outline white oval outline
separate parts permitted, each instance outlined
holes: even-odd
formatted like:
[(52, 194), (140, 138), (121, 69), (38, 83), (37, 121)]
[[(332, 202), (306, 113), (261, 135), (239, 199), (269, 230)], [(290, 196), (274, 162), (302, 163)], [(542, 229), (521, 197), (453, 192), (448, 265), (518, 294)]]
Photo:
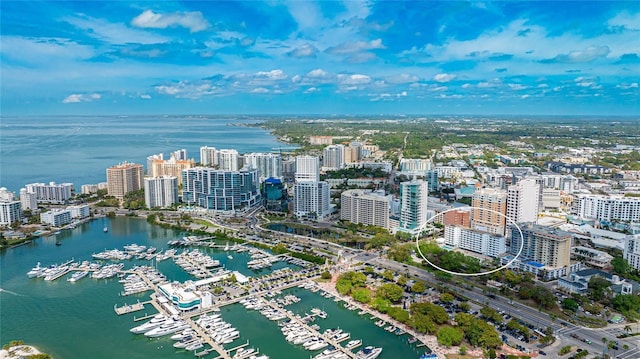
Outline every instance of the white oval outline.
[[(480, 276), (494, 273), (501, 270), (505, 269), (518, 259), (523, 250), (524, 240), (523, 232), (516, 222), (509, 217), (495, 210), (471, 206), (466, 206), (464, 207), (452, 208), (442, 212), (438, 213), (430, 218), (420, 227), (416, 236), (416, 247), (419, 254), (428, 264), (437, 269), (448, 274), (467, 277)], [(489, 271), (476, 273), (464, 273), (456, 272), (444, 269), (430, 262), (421, 251), (419, 245), (419, 238), (421, 233), (425, 230), (426, 226), (434, 220), (438, 216), (454, 210), (467, 209), (473, 209), (477, 209), (489, 211), (501, 215), (517, 228), (521, 238), (521, 244), (518, 252), (512, 260), (500, 267)]]

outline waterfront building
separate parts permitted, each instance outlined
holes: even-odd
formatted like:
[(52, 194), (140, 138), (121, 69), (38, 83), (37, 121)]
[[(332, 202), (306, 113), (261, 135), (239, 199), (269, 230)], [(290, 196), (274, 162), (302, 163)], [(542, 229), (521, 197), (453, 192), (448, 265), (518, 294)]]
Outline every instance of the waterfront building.
[(147, 163), (145, 175), (151, 176), (152, 174), (153, 162), (157, 160), (162, 160), (164, 159), (164, 155), (162, 153), (156, 154), (147, 157)]
[[(210, 308), (213, 304), (213, 296), (211, 292), (197, 290), (197, 288), (207, 282), (207, 280), (203, 280), (195, 282), (189, 281), (184, 283), (176, 282), (175, 281), (158, 286), (159, 290), (175, 307), (181, 311), (189, 311), (199, 309), (205, 309)], [(160, 302), (164, 302), (161, 299)]]
[(28, 192), (26, 188), (22, 188), (20, 191), (20, 196), (21, 206), (22, 210), (34, 210), (38, 209), (37, 194), (32, 192)]
[(303, 181), (295, 183), (294, 187), (294, 193), (293, 208), (294, 214), (297, 218), (312, 219), (322, 219), (330, 215), (331, 211), (330, 200), (330, 189), (328, 183), (321, 181)]
[(94, 184), (86, 184), (81, 186), (81, 193), (84, 194), (90, 195), (98, 192), (98, 190), (107, 189), (107, 183), (105, 182), (100, 182), (102, 183)]
[(249, 153), (244, 156), (245, 165), (251, 168), (258, 169), (261, 182), (268, 178), (283, 178), (282, 169), (282, 158), (280, 154), (268, 153)]
[(310, 145), (314, 146), (317, 145), (331, 145), (332, 143), (332, 136), (309, 136), (309, 141)]
[(71, 218), (74, 219), (82, 219), (87, 218), (89, 217), (91, 213), (90, 208), (88, 204), (82, 204), (78, 205), (68, 206), (67, 208), (70, 212)]
[(507, 209), (506, 213), (509, 218), (516, 223), (531, 222), (536, 222), (539, 210), (540, 191), (540, 187), (535, 179), (522, 179), (515, 184), (509, 186), (507, 192)]
[(209, 210), (218, 211), (235, 211), (250, 208), (260, 203), (261, 198), (259, 190), (258, 169), (243, 169), (239, 171), (228, 171), (205, 167), (195, 167), (183, 171), (183, 202), (196, 205)]
[(1, 187), (0, 190), (0, 202), (5, 202), (14, 201), (15, 197), (15, 193), (11, 191), (8, 191), (7, 188), (3, 187)]
[(22, 221), (22, 213), (21, 202), (12, 200), (13, 201), (0, 201), (0, 226), (8, 226), (17, 221), (20, 222)]
[(398, 231), (408, 232), (414, 236), (420, 228), (426, 223), (429, 218), (427, 210), (428, 192), (428, 183), (420, 180), (413, 180), (408, 182), (402, 182), (400, 185), (400, 215)]
[(364, 190), (355, 189), (342, 192), (341, 197), (341, 214), (340, 219), (349, 221), (358, 224), (377, 226), (387, 229), (389, 228), (390, 204), (390, 198), (384, 195), (384, 191), (373, 192)]
[(120, 200), (124, 199), (124, 195), (130, 192), (142, 189), (143, 187), (143, 166), (139, 164), (125, 162), (120, 164), (107, 168), (106, 172), (107, 180), (107, 186), (108, 194)]
[(575, 206), (575, 212), (580, 218), (585, 219), (603, 221), (617, 221), (640, 222), (640, 197), (626, 197), (622, 195), (578, 195), (574, 202)]
[(277, 178), (270, 177), (265, 180), (262, 184), (262, 191), (263, 205), (267, 211), (273, 211), (282, 212), (287, 209), (288, 199), (286, 186), (284, 184), (281, 179)]
[(218, 162), (217, 151), (215, 147), (202, 146), (204, 147), (200, 147), (200, 164), (203, 166), (218, 166)]
[(625, 238), (623, 257), (635, 270), (640, 270), (640, 235), (627, 235)]
[(218, 169), (225, 171), (236, 171), (240, 168), (239, 163), (239, 155), (237, 150), (233, 149), (222, 149), (217, 152), (218, 158)]
[(320, 178), (319, 173), (319, 158), (316, 156), (301, 155), (303, 156), (296, 156), (295, 159), (296, 163), (295, 176), (295, 181), (309, 181), (318, 182)]
[(597, 269), (583, 269), (585, 270), (575, 271), (566, 277), (560, 278), (558, 280), (558, 287), (562, 290), (569, 293), (588, 294), (588, 285), (591, 278), (597, 276), (602, 278), (610, 282), (610, 288), (614, 295), (626, 294), (627, 295), (636, 293), (640, 291), (640, 287), (637, 282), (630, 281), (613, 274)]
[(37, 183), (27, 184), (25, 188), (27, 192), (36, 193), (37, 201), (41, 203), (64, 204), (73, 196), (73, 183), (67, 183), (57, 184), (54, 182), (50, 182), (49, 184)]
[(507, 202), (507, 193), (503, 190), (492, 188), (481, 188), (474, 191), (472, 198), (472, 228), (494, 234), (503, 235), (505, 234)]
[(179, 202), (178, 191), (179, 185), (177, 177), (165, 175), (160, 177), (144, 177), (144, 185), (145, 203), (147, 208), (167, 208)]
[(187, 150), (185, 149), (179, 149), (181, 150), (177, 150), (171, 153), (171, 157), (173, 157), (177, 160), (179, 161), (183, 161), (188, 159)]
[(171, 155), (170, 160), (153, 160), (152, 165), (151, 177), (157, 177), (168, 176), (177, 177), (179, 186), (182, 182), (182, 172), (183, 170), (195, 167), (195, 159), (188, 159), (182, 160), (176, 158), (175, 153)]
[(455, 225), (451, 226), (445, 226), (445, 244), (454, 247), (470, 251), (492, 257), (498, 257), (506, 252), (506, 238), (501, 235), (492, 234)]
[(41, 213), (40, 216), (41, 223), (50, 225), (55, 227), (59, 227), (63, 226), (72, 222), (72, 217), (70, 209), (62, 209), (54, 208), (47, 212)]
[(571, 246), (573, 235), (569, 232), (549, 227), (542, 226), (531, 223), (524, 223), (519, 225), (522, 232), (522, 239), (519, 231), (512, 225), (512, 233), (510, 248), (510, 253), (517, 254), (521, 244), (521, 240), (524, 240), (521, 257), (552, 268), (560, 268), (570, 266)]
[(343, 168), (345, 164), (344, 156), (345, 150), (345, 146), (341, 144), (327, 146), (323, 151), (323, 168), (329, 171), (338, 170)]

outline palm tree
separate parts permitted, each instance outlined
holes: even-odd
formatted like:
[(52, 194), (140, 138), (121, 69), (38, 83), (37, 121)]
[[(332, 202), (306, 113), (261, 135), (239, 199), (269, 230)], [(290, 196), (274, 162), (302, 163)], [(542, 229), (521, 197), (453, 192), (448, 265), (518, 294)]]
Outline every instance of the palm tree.
[(631, 326), (627, 324), (628, 325), (625, 325), (623, 329), (624, 329), (625, 332), (630, 333), (632, 330)]

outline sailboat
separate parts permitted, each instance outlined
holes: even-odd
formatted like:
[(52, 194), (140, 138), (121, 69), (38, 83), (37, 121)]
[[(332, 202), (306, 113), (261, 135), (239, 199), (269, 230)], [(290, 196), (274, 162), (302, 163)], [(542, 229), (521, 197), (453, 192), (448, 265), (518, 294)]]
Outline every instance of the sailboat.
[(106, 226), (103, 227), (103, 232), (106, 233), (108, 232), (108, 227)]

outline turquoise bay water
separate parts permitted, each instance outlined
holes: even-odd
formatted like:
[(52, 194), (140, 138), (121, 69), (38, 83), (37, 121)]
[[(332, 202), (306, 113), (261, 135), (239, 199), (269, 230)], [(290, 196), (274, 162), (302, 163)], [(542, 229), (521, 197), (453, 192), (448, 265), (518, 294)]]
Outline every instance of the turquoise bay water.
[(1, 118), (0, 175), (0, 186), (16, 192), (28, 182), (73, 182), (78, 192), (82, 184), (106, 182), (105, 168), (124, 161), (146, 164), (147, 156), (163, 152), (168, 160), (170, 152), (181, 149), (187, 149), (189, 157), (199, 160), (199, 148), (204, 145), (219, 148), (236, 148), (240, 153), (253, 152), (277, 152), (279, 148), (288, 149), (287, 145), (279, 142), (269, 133), (259, 128), (245, 127), (239, 125), (258, 122), (258, 119), (241, 119), (206, 116), (132, 116), (128, 117), (76, 116), (72, 117), (5, 117)]
[[(119, 358), (193, 358), (193, 354), (172, 348), (173, 342), (167, 337), (152, 339), (130, 333), (129, 329), (137, 324), (133, 321), (134, 316), (154, 313), (155, 309), (147, 304), (145, 311), (118, 316), (113, 311), (114, 304), (120, 305), (149, 300), (149, 292), (134, 296), (120, 297), (122, 286), (116, 279), (98, 280), (87, 277), (75, 283), (66, 282), (66, 276), (52, 282), (46, 282), (39, 278), (28, 278), (26, 274), (38, 262), (49, 265), (73, 258), (77, 261), (90, 260), (92, 253), (136, 243), (167, 250), (167, 241), (183, 237), (180, 232), (148, 224), (145, 220), (133, 218), (115, 218), (111, 219), (98, 219), (71, 230), (64, 230), (58, 235), (39, 239), (29, 244), (0, 252), (0, 324), (0, 344), (19, 338), (37, 346), (59, 359), (91, 358), (96, 359)], [(418, 350), (406, 343), (407, 335), (395, 336), (375, 326), (368, 316), (361, 317), (331, 300), (306, 290), (294, 288), (284, 291), (300, 297), (302, 301), (289, 307), (292, 311), (302, 314), (314, 307), (325, 309), (329, 318), (315, 321), (324, 329), (338, 327), (351, 333), (353, 339), (362, 339), (364, 345), (384, 346), (384, 350), (380, 358), (418, 358)], [(311, 353), (286, 342), (275, 322), (271, 322), (255, 311), (246, 311), (239, 303), (222, 308), (221, 313), (224, 319), (240, 330), (241, 338), (227, 347), (236, 346), (249, 340), (251, 345), (274, 359), (308, 359)], [(227, 259), (227, 253), (219, 250), (202, 248), (206, 253), (219, 260), (228, 268), (253, 277), (270, 271), (254, 272), (246, 268), (248, 253), (232, 253), (233, 259)], [(158, 269), (170, 279), (182, 281), (192, 278), (171, 260), (158, 262)], [(126, 268), (149, 261), (124, 261)], [(111, 230), (106, 234), (101, 230), (106, 224)], [(286, 265), (278, 262), (272, 269), (282, 268)], [(62, 246), (54, 245), (58, 239)], [(217, 356), (212, 353), (209, 358)]]

